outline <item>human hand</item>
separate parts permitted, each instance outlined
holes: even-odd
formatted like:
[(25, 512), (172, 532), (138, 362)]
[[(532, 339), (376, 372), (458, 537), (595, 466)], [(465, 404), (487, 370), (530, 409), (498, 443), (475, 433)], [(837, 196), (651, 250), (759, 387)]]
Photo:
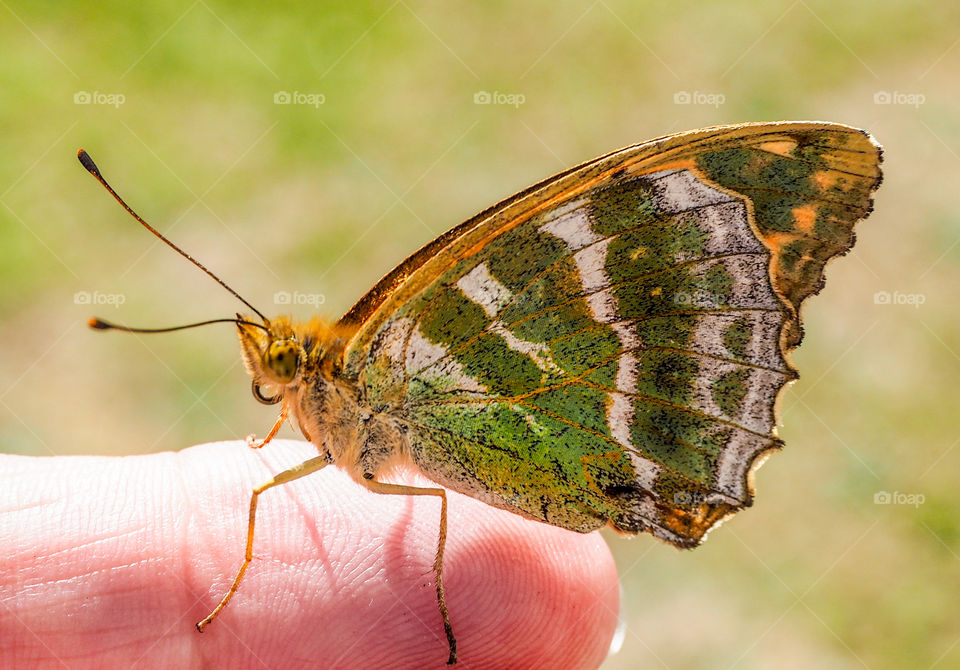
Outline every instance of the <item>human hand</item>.
[[(127, 457), (0, 457), (0, 668), (443, 668), (448, 651), (435, 596), (432, 567), (439, 524), (439, 500), (371, 494), (334, 466), (266, 492), (259, 500), (253, 561), (233, 601), (202, 635), (193, 626), (217, 604), (243, 560), (250, 490), (285, 468), (317, 454), (309, 443), (279, 440), (256, 452), (240, 441), (202, 445), (179, 452)], [(520, 517), (450, 492), (448, 537), (444, 567), (447, 601), (463, 668), (595, 668), (603, 661), (616, 625), (619, 595), (615, 564), (599, 533), (582, 535)]]

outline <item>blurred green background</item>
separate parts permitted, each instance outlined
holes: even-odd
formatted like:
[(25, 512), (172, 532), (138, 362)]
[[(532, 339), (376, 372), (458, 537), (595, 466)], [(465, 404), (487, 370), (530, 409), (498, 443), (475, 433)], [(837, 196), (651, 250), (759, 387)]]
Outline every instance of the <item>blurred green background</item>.
[[(274, 301), (279, 290), (301, 297), (293, 314), (338, 316), (406, 255), (459, 221), (545, 176), (618, 147), (660, 135), (717, 123), (789, 119), (833, 120), (867, 128), (885, 145), (885, 180), (853, 253), (830, 266), (827, 289), (806, 306), (807, 339), (793, 360), (803, 376), (786, 394), (780, 413), (787, 447), (757, 474), (757, 505), (719, 528), (703, 548), (683, 554), (648, 537), (610, 540), (621, 568), (627, 626), (623, 648), (604, 668), (960, 668), (960, 455), (957, 412), (960, 334), (955, 308), (960, 276), (960, 79), (960, 6), (942, 3), (787, 1), (678, 3), (592, 2), (362, 2), (289, 6), (186, 0), (178, 3), (0, 3), (0, 126), (3, 148), (0, 175), (0, 450), (28, 454), (135, 454), (266, 432), (275, 412), (252, 401), (234, 335), (227, 325), (155, 338), (94, 333), (83, 326), (91, 313), (132, 325), (167, 325), (234, 314), (236, 301), (138, 227), (75, 161), (74, 152), (83, 145), (131, 205), (268, 314), (291, 309)], [(875, 505), (880, 491), (914, 495)], [(474, 103), (483, 91), (499, 94), (490, 105)]]

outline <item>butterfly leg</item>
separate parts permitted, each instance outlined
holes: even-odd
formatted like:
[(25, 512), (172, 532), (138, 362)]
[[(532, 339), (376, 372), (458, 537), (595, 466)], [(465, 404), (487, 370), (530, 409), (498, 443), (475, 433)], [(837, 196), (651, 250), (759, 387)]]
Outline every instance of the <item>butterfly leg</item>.
[(246, 441), (249, 447), (256, 449), (261, 448), (270, 442), (275, 436), (288, 416), (286, 405), (285, 402), (277, 420), (265, 438), (260, 442), (258, 444), (253, 434), (247, 436)]
[(215, 609), (205, 618), (195, 625), (201, 633), (224, 608), (237, 590), (246, 570), (253, 558), (253, 545), (256, 510), (259, 495), (272, 487), (290, 482), (317, 471), (329, 464), (327, 456), (319, 456), (308, 460), (278, 474), (269, 481), (254, 488), (252, 494), (250, 502), (246, 549), (244, 560), (229, 589)]
[(445, 600), (445, 593), (442, 576), (443, 560), (447, 531), (447, 500), (446, 491), (441, 488), (435, 488), (417, 487), (379, 482), (372, 479), (364, 480), (366, 487), (375, 493), (393, 495), (427, 495), (439, 497), (441, 501), (441, 508), (439, 537), (434, 564), (434, 569), (436, 580), (436, 592), (440, 613), (442, 617), (449, 648), (449, 656), (447, 664), (451, 665), (457, 663), (457, 646)]

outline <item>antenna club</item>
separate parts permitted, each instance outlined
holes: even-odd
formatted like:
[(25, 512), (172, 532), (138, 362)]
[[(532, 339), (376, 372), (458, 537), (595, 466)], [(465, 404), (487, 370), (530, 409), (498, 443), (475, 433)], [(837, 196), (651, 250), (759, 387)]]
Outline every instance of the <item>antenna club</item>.
[(88, 153), (83, 148), (79, 148), (77, 155), (79, 160), (85, 169), (95, 176), (100, 177), (100, 171)]
[(92, 329), (101, 330), (106, 330), (111, 328), (112, 326), (106, 322), (102, 320), (97, 317), (90, 317), (87, 322), (88, 327)]

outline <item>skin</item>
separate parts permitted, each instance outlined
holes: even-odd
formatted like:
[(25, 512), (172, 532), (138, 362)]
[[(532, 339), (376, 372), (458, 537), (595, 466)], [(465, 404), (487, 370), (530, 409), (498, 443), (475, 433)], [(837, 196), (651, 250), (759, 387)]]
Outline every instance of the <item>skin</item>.
[[(202, 635), (193, 626), (220, 598), (241, 561), (250, 489), (275, 473), (317, 453), (308, 443), (279, 440), (256, 452), (241, 442), (206, 444), (177, 452), (127, 458), (0, 456), (0, 667), (63, 668), (111, 667), (246, 668), (352, 667), (445, 668), (447, 650), (431, 578), (439, 512), (438, 500), (372, 495), (333, 466), (265, 493), (260, 502), (253, 562), (234, 601)], [(597, 533), (580, 534), (522, 518), (450, 492), (448, 541), (444, 575), (463, 668), (596, 668), (603, 661), (613, 635), (619, 603), (616, 569), (606, 544)], [(423, 477), (400, 474), (403, 482), (429, 486)]]

